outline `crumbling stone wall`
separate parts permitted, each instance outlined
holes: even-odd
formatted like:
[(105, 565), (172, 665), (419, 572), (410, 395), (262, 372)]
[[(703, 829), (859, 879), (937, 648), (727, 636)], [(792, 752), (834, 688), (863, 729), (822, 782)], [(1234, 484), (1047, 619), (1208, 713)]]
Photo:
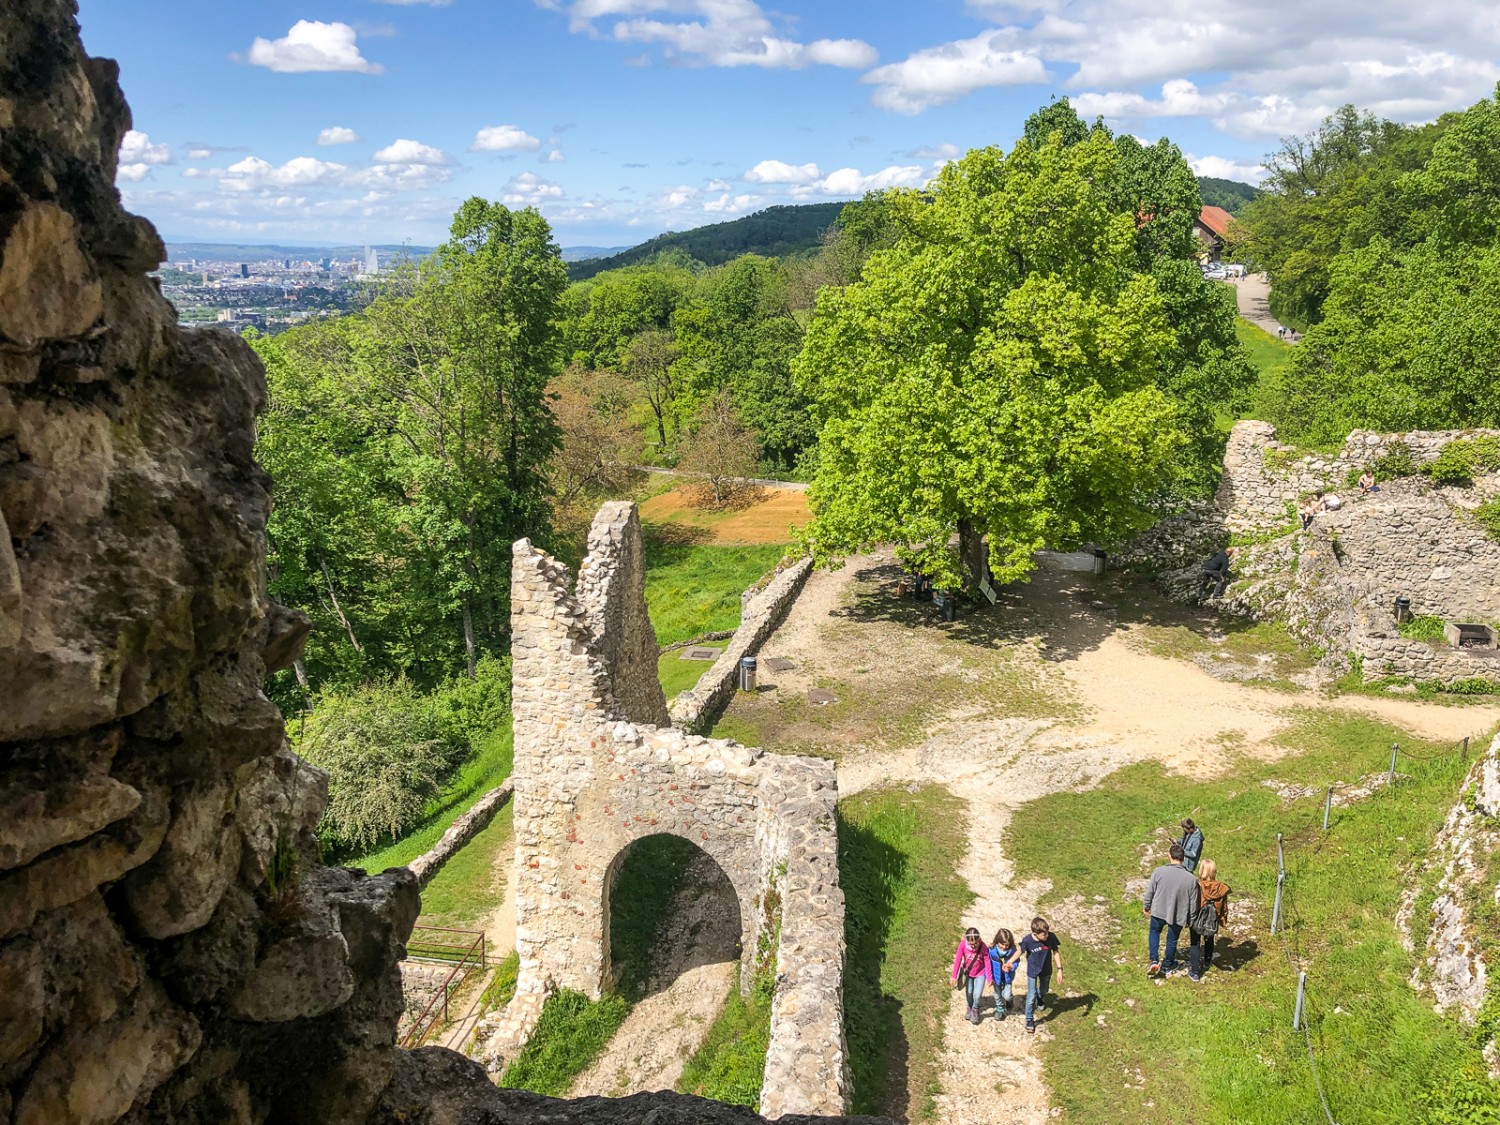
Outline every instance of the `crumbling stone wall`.
[[(639, 720), (621, 698), (639, 698), (615, 655), (639, 647), (628, 636), (604, 646), (594, 614), (636, 625), (655, 652), (655, 635), (645, 614), (643, 572), (610, 593), (635, 604), (613, 605), (594, 597), (591, 608), (571, 592), (569, 570), (524, 540), (515, 545), (512, 576), (517, 946), (521, 962), (517, 997), (480, 1053), (497, 1071), (524, 1045), (549, 990), (563, 987), (597, 998), (612, 982), (608, 942), (610, 885), (621, 859), (634, 841), (667, 832), (690, 840), (719, 863), (738, 896), (744, 957), (751, 960), (768, 919), (766, 896), (774, 886), (781, 904), (776, 993), (763, 1095), (768, 1113), (843, 1112), (849, 1087), (842, 1027), (843, 899), (838, 880), (834, 814), (837, 792), (832, 764), (823, 760), (775, 755)], [(612, 540), (625, 558), (637, 554), (638, 522), (611, 507), (599, 519), (625, 538)]]
[[(1482, 476), (1469, 487), (1441, 487), (1421, 475), (1387, 482), (1367, 498), (1346, 483), (1400, 441), (1409, 448), (1418, 466), (1432, 462), (1450, 441), (1496, 431), (1414, 432), (1396, 435), (1354, 431), (1336, 456), (1308, 454), (1275, 440), (1275, 428), (1263, 422), (1239, 422), (1228, 440), (1224, 475), (1214, 503), (1166, 521), (1120, 553), (1121, 563), (1148, 561), (1165, 570), (1168, 587), (1183, 597), (1197, 594), (1199, 562), (1221, 543), (1236, 542), (1235, 579), (1222, 605), (1231, 612), (1282, 620), (1301, 641), (1329, 652), (1335, 662), (1359, 658), (1366, 678), (1395, 676), (1450, 683), (1469, 678), (1500, 679), (1500, 660), (1494, 656), (1401, 638), (1394, 614), (1396, 597), (1409, 597), (1413, 613), (1481, 623), (1500, 622), (1500, 547), (1473, 517), (1473, 510), (1500, 491), (1500, 477)], [(1318, 513), (1310, 529), (1303, 531), (1295, 511), (1302, 496), (1319, 490), (1332, 491), (1345, 502), (1338, 511)]]

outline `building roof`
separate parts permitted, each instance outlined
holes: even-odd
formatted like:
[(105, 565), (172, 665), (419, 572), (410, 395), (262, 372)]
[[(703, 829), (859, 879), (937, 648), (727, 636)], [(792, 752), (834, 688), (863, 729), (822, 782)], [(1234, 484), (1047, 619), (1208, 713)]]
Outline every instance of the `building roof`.
[(1199, 223), (1221, 238), (1227, 237), (1230, 223), (1234, 221), (1234, 217), (1225, 209), (1215, 206), (1203, 206), (1200, 212)]

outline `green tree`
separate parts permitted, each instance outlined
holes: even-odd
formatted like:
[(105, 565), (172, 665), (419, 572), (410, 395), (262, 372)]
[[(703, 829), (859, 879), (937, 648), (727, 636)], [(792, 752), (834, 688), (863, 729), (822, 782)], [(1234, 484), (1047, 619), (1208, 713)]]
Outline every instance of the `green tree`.
[(1028, 574), (1036, 548), (1117, 538), (1149, 522), (1142, 500), (1173, 480), (1187, 438), (1182, 409), (1157, 381), (1165, 359), (1178, 345), (1158, 283), (1139, 269), (1136, 216), (1119, 208), (1121, 151), (1102, 128), (1069, 145), (1063, 129), (1048, 131), (1038, 148), (1023, 139), (1008, 156), (995, 149), (977, 150), (943, 169), (930, 200), (914, 192), (892, 192), (888, 199), (904, 234), (893, 248), (872, 255), (859, 282), (821, 297), (795, 370), (822, 423), (819, 469), (810, 493), (816, 517), (806, 536), (815, 556), (826, 561), (874, 543), (893, 542), (907, 561), (953, 585), (961, 570), (948, 545), (956, 532), (972, 579), (980, 537), (988, 537), (988, 566), (1000, 582)]

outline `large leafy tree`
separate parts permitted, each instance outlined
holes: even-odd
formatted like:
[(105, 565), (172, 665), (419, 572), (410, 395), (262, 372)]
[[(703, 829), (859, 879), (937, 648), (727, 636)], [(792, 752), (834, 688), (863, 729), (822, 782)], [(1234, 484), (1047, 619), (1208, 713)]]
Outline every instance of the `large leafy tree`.
[[(1179, 238), (1182, 178), (1164, 154), (1147, 161), (1100, 128), (1071, 127), (1054, 102), (1033, 143), (1024, 139), (1007, 155), (990, 147), (945, 167), (930, 193), (892, 192), (885, 200), (898, 241), (871, 256), (858, 283), (822, 294), (795, 369), (821, 423), (820, 465), (811, 493), (815, 514), (807, 542), (823, 560), (878, 542), (894, 542), (906, 560), (952, 584), (960, 580), (960, 563), (948, 547), (956, 534), (970, 579), (986, 564), (999, 582), (1025, 577), (1040, 546), (1114, 540), (1147, 523), (1146, 500), (1182, 476), (1196, 408), (1177, 393), (1187, 373), (1218, 348), (1232, 361), (1232, 314), (1226, 304), (1206, 301), (1170, 263), (1189, 248)], [(1172, 224), (1151, 233), (1146, 207)], [(1164, 293), (1156, 269), (1180, 290)]]
[(540, 215), (471, 198), (455, 216), (450, 240), (426, 261), (410, 268), (358, 314), (260, 343), (270, 374), (271, 408), (262, 430), (261, 453), (277, 482), (270, 534), (276, 596), (339, 625), (320, 630), (308, 653), (309, 670), (337, 680), (397, 672), (435, 683), (461, 660), (471, 676), (482, 654), (504, 652), (508, 630), (509, 542), (518, 537), (547, 535), (546, 465), (557, 444), (557, 427), (546, 402), (546, 386), (558, 368), (557, 323), (566, 274), (549, 228)]

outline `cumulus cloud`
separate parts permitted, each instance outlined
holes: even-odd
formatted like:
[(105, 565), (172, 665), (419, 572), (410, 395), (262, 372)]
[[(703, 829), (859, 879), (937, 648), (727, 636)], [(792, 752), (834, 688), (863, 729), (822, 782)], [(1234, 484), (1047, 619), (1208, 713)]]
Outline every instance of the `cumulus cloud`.
[(1046, 81), (1049, 74), (1036, 48), (1018, 44), (1018, 36), (1007, 28), (917, 52), (903, 61), (873, 69), (862, 80), (877, 87), (871, 99), (876, 106), (911, 116), (984, 88), (1033, 84)]
[(564, 198), (565, 192), (560, 186), (543, 178), (532, 172), (525, 172), (512, 177), (502, 190), (501, 201), (508, 206), (523, 206), (539, 207), (550, 201)]
[(152, 142), (149, 134), (131, 129), (125, 134), (120, 146), (117, 179), (128, 182), (139, 182), (149, 178), (153, 167), (174, 163), (172, 151), (169, 145)]
[(946, 142), (933, 145), (922, 146), (906, 154), (915, 159), (950, 161), (955, 160), (963, 155), (963, 151), (959, 146)]
[(346, 127), (336, 126), (322, 129), (316, 139), (316, 144), (320, 146), (332, 146), (360, 142), (363, 138), (354, 130)]
[(541, 141), (518, 126), (506, 124), (482, 127), (478, 132), (469, 150), (475, 152), (536, 152), (541, 146)]
[(384, 68), (365, 59), (359, 50), (356, 29), (346, 23), (299, 20), (283, 38), (272, 40), (256, 37), (247, 55), (247, 62), (281, 73), (344, 72), (380, 74)]
[(539, 162), (548, 164), (566, 163), (566, 157), (562, 149), (560, 140), (556, 135), (548, 138), (546, 150), (539, 155)]
[(1292, 0), (1128, 0), (968, 0), (970, 8), (996, 25), (979, 36), (924, 49), (864, 76), (877, 87), (871, 101), (884, 108), (912, 114), (990, 86), (1045, 80), (1048, 71), (1068, 75), (1064, 85), (1081, 111), (1123, 122), (1166, 116), (1200, 117), (1239, 137), (1269, 138), (1310, 128), (1339, 105), (1350, 102), (1402, 121), (1426, 120), (1485, 96), (1500, 78), (1500, 14), (1492, 0), (1434, 0), (1422, 6), (1382, 3), (1361, 6)]
[(812, 163), (795, 166), (781, 161), (768, 159), (761, 161), (744, 173), (742, 177), (746, 182), (768, 184), (799, 185), (811, 184), (820, 178), (822, 174), (818, 164)]
[[(571, 30), (604, 39), (658, 47), (666, 59), (693, 64), (726, 67), (749, 66), (796, 69), (819, 65), (863, 70), (877, 62), (878, 52), (865, 41), (854, 39), (821, 39), (805, 43), (786, 36), (753, 0), (536, 0), (540, 6), (567, 13)], [(650, 63), (650, 54), (626, 61)]]
[(442, 150), (411, 139), (399, 139), (373, 154), (373, 161), (379, 164), (390, 164), (436, 166), (445, 166), (451, 163), (451, 158)]
[(1213, 155), (1199, 157), (1188, 154), (1184, 155), (1194, 173), (1200, 176), (1214, 177), (1258, 184), (1266, 175), (1265, 167), (1257, 163), (1240, 161)]

